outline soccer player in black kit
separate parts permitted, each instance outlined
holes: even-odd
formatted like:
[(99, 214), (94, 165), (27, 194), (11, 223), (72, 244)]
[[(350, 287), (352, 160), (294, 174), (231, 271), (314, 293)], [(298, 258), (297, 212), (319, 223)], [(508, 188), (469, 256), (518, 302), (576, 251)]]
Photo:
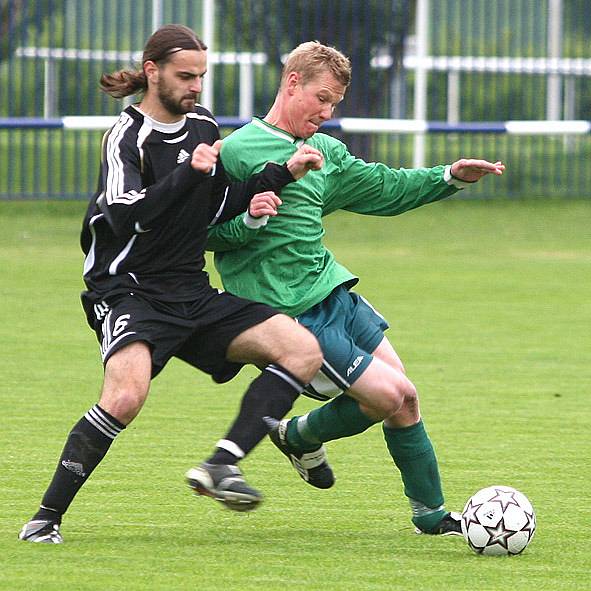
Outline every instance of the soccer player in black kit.
[[(136, 417), (147, 397), (151, 381), (174, 356), (211, 375), (216, 382), (229, 381), (246, 362), (264, 368), (244, 394), (237, 418), (206, 461), (186, 472), (187, 483), (196, 493), (213, 497), (231, 509), (243, 511), (255, 508), (263, 496), (247, 484), (236, 464), (269, 432), (263, 417), (282, 418), (320, 367), (322, 356), (314, 336), (290, 318), (265, 305), (244, 300), (211, 287), (204, 266), (204, 249), (208, 225), (230, 219), (242, 211), (254, 218), (265, 213), (264, 200), (278, 199), (274, 192), (322, 164), (322, 158), (314, 148), (302, 148), (283, 166), (270, 163), (257, 175), (242, 183), (229, 184), (218, 156), (222, 144), (213, 115), (196, 103), (207, 66), (206, 47), (193, 31), (181, 25), (166, 25), (157, 30), (145, 44), (141, 71), (125, 70), (101, 77), (101, 89), (119, 98), (143, 92), (141, 103), (127, 107), (103, 139), (100, 184), (87, 209), (80, 241), (85, 255), (83, 305), (90, 326), (96, 331), (104, 366), (104, 380), (100, 399), (71, 429), (52, 480), (34, 517), (23, 526), (18, 538), (29, 542), (62, 543), (60, 528), (63, 514), (119, 433)], [(259, 210), (250, 210), (250, 200), (256, 193)]]

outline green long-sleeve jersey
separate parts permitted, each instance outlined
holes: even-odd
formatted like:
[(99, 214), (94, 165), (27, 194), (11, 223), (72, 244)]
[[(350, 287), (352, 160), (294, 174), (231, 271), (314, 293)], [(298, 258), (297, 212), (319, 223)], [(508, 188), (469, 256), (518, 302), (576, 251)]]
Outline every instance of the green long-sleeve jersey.
[[(210, 228), (207, 249), (215, 251), (214, 261), (226, 290), (242, 297), (266, 303), (291, 316), (296, 316), (323, 300), (337, 285), (357, 282), (357, 277), (336, 261), (332, 253), (324, 246), (322, 217), (339, 209), (364, 214), (392, 216), (449, 196), (458, 190), (451, 182), (449, 167), (441, 166), (416, 169), (392, 169), (381, 163), (368, 163), (351, 155), (343, 143), (327, 134), (317, 133), (305, 142), (320, 150), (324, 157), (322, 170), (308, 172), (306, 176), (282, 189), (278, 215), (269, 219), (266, 225), (256, 228), (246, 225), (244, 215)], [(255, 119), (224, 140), (221, 156), (226, 171), (234, 180), (242, 180), (261, 170), (268, 161), (284, 164), (304, 141), (259, 119)]]

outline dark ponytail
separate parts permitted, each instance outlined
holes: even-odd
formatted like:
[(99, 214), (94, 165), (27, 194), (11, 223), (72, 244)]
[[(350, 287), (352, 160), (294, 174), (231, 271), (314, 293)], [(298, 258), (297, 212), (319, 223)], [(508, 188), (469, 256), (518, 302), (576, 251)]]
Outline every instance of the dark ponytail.
[(147, 61), (152, 61), (160, 65), (164, 65), (174, 53), (183, 50), (190, 50), (205, 51), (207, 47), (190, 28), (179, 24), (171, 24), (160, 27), (148, 40), (143, 52), (141, 69), (133, 70), (121, 70), (108, 74), (103, 74), (100, 79), (100, 87), (102, 91), (116, 98), (121, 98), (147, 90), (147, 79), (143, 70), (143, 64)]

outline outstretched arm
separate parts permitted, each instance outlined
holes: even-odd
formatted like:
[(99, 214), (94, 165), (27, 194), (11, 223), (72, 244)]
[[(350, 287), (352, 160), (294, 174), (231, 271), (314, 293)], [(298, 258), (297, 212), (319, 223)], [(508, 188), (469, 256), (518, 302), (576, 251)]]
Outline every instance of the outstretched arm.
[(490, 162), (480, 159), (459, 159), (451, 165), (441, 165), (430, 168), (401, 169), (393, 169), (382, 163), (367, 163), (351, 155), (343, 144), (340, 154), (335, 150), (340, 167), (324, 201), (323, 216), (340, 208), (362, 214), (386, 216), (396, 215), (450, 196), (488, 174), (502, 175), (505, 167), (501, 162)]

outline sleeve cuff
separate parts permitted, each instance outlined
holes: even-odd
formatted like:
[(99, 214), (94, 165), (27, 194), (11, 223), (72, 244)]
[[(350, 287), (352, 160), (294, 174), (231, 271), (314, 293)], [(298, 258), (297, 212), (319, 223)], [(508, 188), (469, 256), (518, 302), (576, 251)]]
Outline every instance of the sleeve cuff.
[(252, 216), (247, 212), (245, 212), (243, 217), (243, 221), (245, 225), (249, 228), (253, 229), (257, 229), (266, 225), (268, 221), (269, 217), (268, 215), (262, 216), (257, 218)]
[(470, 186), (474, 184), (474, 182), (470, 182), (459, 179), (451, 174), (451, 165), (446, 165), (444, 171), (444, 177), (443, 175), (444, 180), (447, 184), (455, 187), (459, 189), (463, 189)]

